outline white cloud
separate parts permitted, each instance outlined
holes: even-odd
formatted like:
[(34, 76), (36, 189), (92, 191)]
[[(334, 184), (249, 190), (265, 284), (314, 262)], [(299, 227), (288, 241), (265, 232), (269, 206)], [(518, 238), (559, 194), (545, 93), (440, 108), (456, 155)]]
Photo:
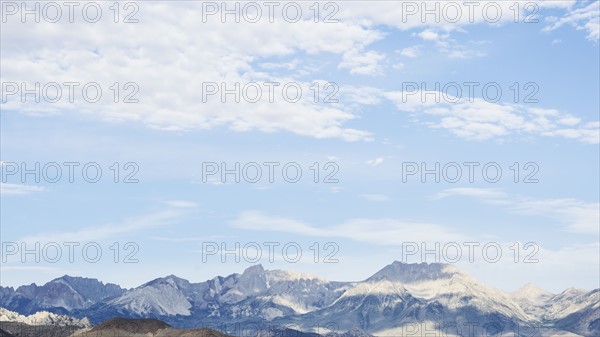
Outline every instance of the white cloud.
[(13, 195), (25, 195), (37, 192), (45, 191), (45, 188), (41, 186), (26, 185), (22, 184), (0, 183), (0, 195), (6, 196)]
[(247, 211), (239, 215), (232, 223), (236, 228), (253, 230), (272, 231), (280, 231), (312, 236), (321, 236), (323, 232), (322, 230), (293, 219), (278, 217), (271, 217), (257, 211)]
[[(555, 293), (563, 292), (567, 287), (578, 287), (592, 289), (597, 288), (600, 262), (598, 253), (600, 246), (597, 242), (589, 244), (567, 245), (553, 249), (537, 243), (524, 249), (525, 242), (521, 242), (519, 254), (514, 253), (515, 242), (502, 244), (502, 250), (507, 252), (498, 263), (477, 263), (460, 265), (480, 282), (494, 285), (499, 288), (512, 292), (527, 283), (533, 282)], [(526, 258), (530, 262), (538, 260), (534, 263), (523, 263)], [(519, 262), (515, 263), (514, 258), (516, 254)]]
[(283, 62), (279, 63), (267, 62), (261, 63), (258, 65), (262, 68), (269, 70), (283, 69), (288, 70), (292, 70), (296, 69), (300, 62), (300, 60), (296, 59), (293, 60), (289, 62)]
[(433, 31), (428, 29), (429, 30), (425, 30), (417, 34), (420, 38), (426, 41), (436, 41), (440, 38), (439, 34)]
[(560, 124), (568, 126), (574, 126), (580, 123), (581, 121), (581, 119), (574, 116), (568, 115), (567, 115), (558, 120), (558, 121)]
[(435, 195), (434, 199), (441, 199), (453, 196), (466, 196), (485, 199), (487, 201), (493, 200), (500, 201), (505, 199), (507, 195), (503, 192), (497, 189), (481, 188), (452, 188), (450, 189), (446, 189), (440, 192)]
[(596, 0), (583, 7), (569, 9), (564, 17), (559, 18), (557, 17), (548, 17), (547, 20), (548, 24), (544, 27), (544, 31), (549, 32), (557, 29), (565, 25), (570, 25), (579, 30), (583, 30), (587, 32), (587, 39), (594, 42), (598, 43), (600, 36), (600, 4)]
[[(142, 3), (143, 20), (137, 24), (116, 25), (107, 19), (91, 26), (85, 22), (72, 24), (24, 24), (14, 20), (3, 25), (2, 40), (5, 47), (2, 51), (3, 63), (12, 65), (3, 72), (3, 82), (53, 82), (62, 83), (72, 81), (101, 83), (105, 94), (97, 104), (87, 104), (81, 98), (74, 103), (62, 102), (54, 104), (22, 104), (14, 99), (5, 104), (4, 108), (32, 114), (53, 114), (78, 113), (107, 122), (132, 122), (167, 131), (194, 131), (225, 127), (238, 132), (256, 130), (267, 133), (284, 132), (315, 138), (338, 138), (348, 141), (363, 141), (373, 139), (369, 131), (345, 127), (345, 123), (355, 120), (358, 116), (341, 106), (313, 104), (310, 96), (292, 105), (284, 101), (251, 103), (226, 104), (213, 100), (203, 104), (200, 93), (203, 81), (224, 82), (230, 87), (237, 83), (274, 81), (284, 83), (295, 78), (270, 75), (269, 70), (297, 69), (297, 59), (277, 65), (270, 58), (290, 56), (300, 53), (311, 55), (331, 53), (343, 56), (339, 68), (349, 69), (351, 73), (371, 76), (383, 73), (381, 62), (386, 58), (381, 52), (365, 50), (367, 46), (386, 36), (376, 25), (387, 25), (401, 30), (425, 28), (419, 35), (426, 40), (442, 44), (450, 32), (463, 26), (485, 22), (479, 10), (471, 23), (464, 14), (457, 24), (422, 22), (420, 15), (412, 15), (406, 22), (397, 22), (403, 11), (397, 3), (380, 3), (355, 2), (342, 4), (339, 15), (341, 22), (334, 24), (316, 24), (307, 15), (313, 11), (306, 9), (306, 19), (292, 25), (280, 19), (272, 23), (265, 20), (252, 24), (222, 24), (216, 19), (203, 24), (197, 7), (192, 3), (175, 3), (166, 8), (162, 3)], [(138, 104), (114, 104), (109, 86), (115, 83), (135, 82), (139, 85)], [(469, 58), (483, 56), (481, 52), (450, 43), (445, 51), (450, 58)], [(597, 138), (593, 133), (576, 129), (554, 130), (547, 133), (572, 138)], [(502, 133), (501, 129), (472, 123), (461, 132), (472, 135), (472, 128)], [(412, 46), (399, 51), (403, 57), (419, 57), (420, 46)], [(591, 17), (591, 5), (581, 12), (574, 10), (570, 18)], [(443, 125), (451, 127), (461, 121), (449, 119)], [(502, 3), (503, 12), (510, 13), (509, 4)], [(512, 15), (504, 15), (501, 22), (510, 22)], [(569, 7), (548, 2), (545, 6)], [(459, 4), (466, 14), (470, 8)], [(186, 34), (191, 31), (201, 31), (203, 34)], [(311, 83), (302, 83), (307, 89)]]
[(385, 195), (379, 194), (360, 194), (361, 197), (373, 202), (382, 202), (389, 201), (389, 197)]
[(366, 161), (366, 164), (372, 167), (374, 167), (378, 166), (384, 162), (384, 158), (383, 157), (380, 157)]
[(465, 48), (461, 46), (455, 46), (455, 48), (450, 50), (449, 50), (447, 54), (449, 58), (468, 59), (482, 57), (486, 56), (486, 54), (482, 52), (474, 50), (470, 50)]
[(354, 241), (388, 245), (401, 245), (406, 242), (426, 242), (437, 241), (442, 242), (467, 240), (467, 237), (443, 226), (437, 224), (414, 222), (407, 222), (395, 219), (383, 218), (377, 219), (355, 218), (339, 224), (327, 227), (316, 227), (297, 220), (287, 218), (270, 216), (257, 211), (248, 211), (240, 214), (232, 223), (235, 228), (248, 230), (289, 233), (308, 236), (325, 237), (334, 237), (350, 239)]
[(420, 52), (421, 46), (413, 46), (411, 47), (407, 47), (403, 49), (399, 52), (402, 56), (410, 58), (417, 58)]
[(64, 242), (95, 242), (123, 234), (132, 233), (177, 223), (185, 216), (186, 212), (181, 207), (173, 207), (165, 210), (140, 216), (133, 217), (126, 219), (120, 223), (111, 223), (81, 228), (77, 230), (68, 232), (47, 232), (24, 237), (17, 240), (19, 242), (33, 243)]
[(365, 105), (375, 105), (381, 103), (382, 100), (381, 91), (380, 89), (374, 87), (362, 86), (358, 86), (344, 85), (343, 88), (340, 88), (340, 102), (344, 102), (348, 107), (361, 107)]
[(167, 205), (171, 207), (178, 208), (194, 208), (198, 206), (198, 204), (190, 201), (180, 200), (170, 200), (172, 201), (167, 201)]
[[(514, 22), (514, 4), (518, 3), (522, 12), (525, 4), (531, 2), (537, 3), (539, 7), (565, 9), (570, 8), (575, 1), (571, 0), (563, 1), (549, 1), (543, 0), (533, 1), (527, 0), (505, 1), (493, 1), (487, 0), (478, 2), (478, 6), (470, 7), (468, 2), (431, 1), (419, 2), (409, 0), (389, 1), (355, 1), (341, 2), (340, 11), (338, 17), (344, 22), (357, 22), (368, 26), (385, 25), (404, 31), (420, 28), (429, 28), (434, 27), (446, 30), (456, 30), (469, 25), (486, 24), (493, 26)], [(492, 11), (487, 12), (483, 9), (487, 3), (491, 3), (499, 7), (501, 14), (496, 23), (491, 21)], [(452, 18), (451, 21), (445, 18)], [(458, 13), (454, 12), (458, 8)], [(434, 11), (437, 15), (432, 14)]]
[(541, 216), (553, 218), (566, 224), (566, 229), (571, 232), (585, 234), (600, 234), (600, 203), (588, 202), (572, 199), (546, 199), (544, 200), (523, 200), (513, 206), (513, 209), (521, 213)]
[(393, 65), (393, 68), (399, 70), (400, 70), (404, 69), (405, 65), (404, 64), (400, 62), (401, 63), (397, 63)]
[[(370, 140), (370, 134), (366, 131), (343, 127), (345, 123), (356, 118), (354, 114), (333, 105), (315, 104), (309, 94), (310, 82), (302, 83), (304, 94), (298, 103), (287, 103), (281, 93), (282, 84), (297, 81), (293, 78), (268, 74), (270, 58), (305, 53), (309, 54), (330, 53), (344, 55), (355, 73), (373, 74), (380, 71), (376, 63), (382, 56), (374, 51), (352, 56), (345, 53), (349, 50), (360, 50), (383, 36), (378, 31), (364, 28), (356, 24), (317, 24), (308, 19), (293, 24), (277, 19), (273, 24), (264, 19), (257, 23), (222, 23), (216, 19), (203, 24), (199, 5), (179, 2), (166, 8), (163, 3), (140, 3), (143, 20), (137, 24), (115, 24), (109, 20), (103, 20), (93, 25), (84, 22), (71, 24), (28, 23), (24, 24), (14, 20), (3, 25), (2, 34), (3, 47), (2, 54), (3, 64), (11, 65), (3, 73), (3, 82), (26, 82), (31, 87), (36, 82), (96, 82), (100, 84), (104, 94), (98, 103), (86, 103), (81, 96), (71, 104), (66, 98), (57, 103), (21, 103), (19, 99), (10, 99), (2, 108), (33, 114), (56, 114), (79, 113), (108, 122), (132, 122), (167, 131), (186, 131), (211, 129), (225, 127), (238, 132), (256, 130), (269, 133), (285, 131), (303, 136), (319, 138), (338, 138), (348, 141)], [(276, 92), (278, 98), (272, 104), (268, 100), (268, 88), (263, 86), (263, 99), (257, 103), (240, 102), (223, 104), (217, 94), (205, 103), (202, 99), (203, 82), (227, 83), (229, 89), (236, 84), (275, 82), (281, 83)], [(136, 82), (140, 90), (135, 96), (140, 102), (133, 104), (114, 103), (112, 92), (109, 88), (116, 81), (122, 86), (129, 82)], [(266, 63), (266, 68), (253, 69), (253, 64)], [(121, 99), (130, 91), (122, 90)], [(293, 61), (285, 67), (294, 67)]]
[[(439, 33), (430, 29), (427, 29), (419, 33), (413, 34), (426, 41), (433, 42), (440, 52), (446, 55), (450, 58), (454, 58), (467, 59), (485, 56), (485, 53), (481, 51), (468, 48), (466, 45), (461, 44), (455, 39), (450, 38), (450, 33)], [(488, 43), (488, 41), (470, 41), (470, 44), (480, 46)]]
[(44, 272), (54, 272), (60, 269), (52, 267), (34, 266), (14, 266), (3, 264), (2, 269), (2, 271), (20, 271), (37, 272), (35, 273)]
[[(292, 219), (272, 216), (256, 211), (242, 212), (232, 223), (235, 228), (252, 231), (289, 233), (295, 235), (314, 237), (323, 237), (329, 240), (342, 239), (388, 247), (383, 255), (375, 251), (367, 255), (361, 253), (357, 256), (347, 257), (367, 269), (375, 260), (384, 264), (389, 262), (390, 252), (394, 255), (396, 260), (403, 260), (407, 262), (435, 262), (456, 263), (445, 259), (454, 259), (454, 253), (443, 253), (446, 244), (450, 243), (463, 249), (458, 266), (465, 269), (481, 281), (505, 289), (515, 289), (527, 282), (538, 280), (544, 286), (561, 291), (567, 286), (573, 286), (573, 275), (585, 276), (582, 280), (597, 279), (598, 269), (598, 243), (579, 245), (568, 245), (556, 248), (545, 247), (541, 242), (533, 242), (533, 246), (524, 246), (527, 241), (499, 241), (460, 234), (448, 227), (435, 224), (402, 221), (395, 219), (351, 219), (336, 225), (318, 227)], [(499, 245), (503, 253), (497, 263), (492, 263), (484, 258), (483, 248), (487, 244)], [(514, 245), (518, 242), (520, 250), (517, 256), (519, 263), (515, 263)], [(418, 245), (416, 254), (411, 248), (411, 254), (407, 254), (408, 245)], [(568, 275), (555, 277), (556, 270), (568, 271)], [(466, 243), (477, 243), (472, 253)], [(501, 275), (510, 275), (507, 279)]]
[(171, 242), (175, 243), (192, 242), (196, 242), (200, 243), (204, 241), (211, 240), (222, 240), (227, 239), (232, 237), (221, 235), (208, 235), (204, 236), (174, 237), (167, 237), (163, 236), (159, 237), (152, 237), (149, 239), (160, 241)]
[(336, 187), (329, 187), (329, 189), (328, 189), (330, 193), (339, 193), (343, 191), (344, 189), (343, 187), (339, 187), (335, 186)]
[(373, 51), (352, 50), (344, 53), (342, 61), (337, 68), (344, 69), (349, 69), (351, 74), (368, 75), (370, 76), (383, 75), (383, 68), (379, 63), (386, 58), (383, 54)]
[[(578, 119), (569, 114), (552, 109), (534, 108), (524, 104), (496, 103), (479, 98), (455, 97), (447, 93), (435, 91), (417, 91), (407, 92), (388, 92), (383, 95), (393, 102), (399, 110), (417, 114), (421, 117), (429, 117), (426, 123), (429, 127), (445, 129), (462, 138), (473, 140), (486, 140), (496, 138), (505, 138), (512, 135), (525, 134), (544, 136), (557, 136), (576, 140), (585, 143), (595, 144), (600, 143), (600, 130), (598, 122), (580, 123)], [(434, 97), (439, 97), (439, 104), (435, 101)], [(565, 129), (565, 124), (569, 126)]]
[(559, 222), (564, 224), (566, 230), (570, 232), (584, 234), (600, 234), (600, 203), (596, 202), (588, 202), (572, 199), (534, 199), (520, 196), (510, 195), (496, 189), (476, 188), (454, 188), (444, 190), (436, 194), (435, 198), (444, 198), (454, 196), (466, 196), (476, 198), (483, 202), (507, 207), (510, 211), (518, 214), (540, 216), (551, 218)]

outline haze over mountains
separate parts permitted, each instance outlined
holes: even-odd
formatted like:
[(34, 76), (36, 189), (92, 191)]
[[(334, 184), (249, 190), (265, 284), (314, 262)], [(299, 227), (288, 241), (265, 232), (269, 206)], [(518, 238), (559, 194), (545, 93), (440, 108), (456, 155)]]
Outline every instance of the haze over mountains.
[(172, 275), (156, 279), (129, 290), (92, 279), (65, 276), (51, 281), (42, 286), (30, 285), (17, 288), (0, 288), (0, 307), (22, 314), (30, 314), (44, 310), (80, 318), (87, 317), (94, 325), (114, 317), (159, 319), (179, 329), (210, 327), (237, 335), (241, 326), (266, 327), (291, 327), (303, 331), (314, 331), (318, 333), (341, 332), (357, 329), (376, 336), (420, 335), (432, 330), (445, 331), (446, 335), (465, 335), (469, 328), (477, 335), (499, 332), (515, 335), (532, 335), (532, 330), (544, 335), (570, 333), (585, 336), (600, 336), (600, 288), (590, 291), (568, 289), (559, 294), (552, 294), (533, 285), (527, 285), (513, 293), (507, 293), (480, 283), (463, 271), (453, 266), (444, 264), (408, 264), (394, 262), (362, 282), (333, 282), (315, 276), (280, 270), (267, 271), (260, 265), (250, 267), (242, 273), (216, 277), (205, 282), (193, 283)]

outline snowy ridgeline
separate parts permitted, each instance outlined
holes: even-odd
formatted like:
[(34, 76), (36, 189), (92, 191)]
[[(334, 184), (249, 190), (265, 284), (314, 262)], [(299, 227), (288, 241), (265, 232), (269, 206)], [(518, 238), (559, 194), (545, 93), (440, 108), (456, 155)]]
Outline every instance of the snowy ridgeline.
[[(453, 266), (444, 264), (408, 264), (394, 262), (362, 282), (332, 282), (316, 276), (280, 270), (268, 271), (259, 265), (248, 268), (241, 274), (218, 277), (197, 284), (172, 275), (156, 279), (129, 290), (95, 280), (64, 276), (41, 286), (32, 285), (16, 288), (0, 288), (0, 306), (23, 313), (29, 313), (46, 308), (61, 308), (77, 317), (88, 317), (94, 325), (114, 316), (136, 318), (155, 317), (178, 327), (198, 327), (207, 322), (232, 323), (260, 321), (277, 326), (292, 324), (302, 331), (315, 331), (315, 322), (334, 323), (337, 332), (358, 328), (375, 335), (391, 335), (410, 332), (396, 330), (426, 321), (456, 323), (479, 322), (496, 324), (506, 332), (533, 327), (588, 336), (600, 335), (600, 290), (588, 291), (570, 288), (559, 294), (554, 294), (530, 284), (513, 293), (508, 293), (480, 283), (465, 272)], [(37, 318), (20, 316), (19, 320), (37, 321), (52, 320), (66, 324), (85, 325), (89, 322), (46, 313)]]
[(41, 311), (27, 316), (16, 313), (0, 307), (0, 322), (14, 322), (37, 326), (43, 325), (66, 326), (73, 326), (85, 328), (92, 326), (87, 318), (79, 319), (64, 315), (59, 315), (45, 311)]

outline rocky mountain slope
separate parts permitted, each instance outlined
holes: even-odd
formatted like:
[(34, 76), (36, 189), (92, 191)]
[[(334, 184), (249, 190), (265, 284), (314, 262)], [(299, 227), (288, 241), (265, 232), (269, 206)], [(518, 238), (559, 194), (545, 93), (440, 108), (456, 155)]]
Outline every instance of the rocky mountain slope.
[(181, 329), (214, 326), (223, 331), (235, 334), (236, 324), (259, 324), (261, 332), (273, 327), (291, 326), (298, 330), (325, 333), (357, 330), (377, 336), (407, 334), (432, 330), (452, 332), (458, 335), (468, 329), (493, 331), (515, 335), (528, 335), (533, 330), (589, 336), (600, 336), (600, 290), (588, 291), (569, 289), (559, 294), (553, 294), (530, 284), (510, 294), (482, 284), (460, 269), (447, 264), (408, 264), (394, 262), (365, 280), (358, 282), (332, 282), (316, 276), (278, 270), (266, 270), (260, 265), (249, 267), (243, 273), (217, 277), (197, 284), (172, 275), (150, 281), (136, 288), (127, 290), (95, 280), (67, 277), (54, 280), (43, 286), (30, 285), (25, 287), (0, 289), (0, 306), (7, 307), (16, 303), (35, 303), (23, 307), (21, 313), (37, 308), (79, 317), (87, 317), (96, 324), (112, 317), (155, 318)]

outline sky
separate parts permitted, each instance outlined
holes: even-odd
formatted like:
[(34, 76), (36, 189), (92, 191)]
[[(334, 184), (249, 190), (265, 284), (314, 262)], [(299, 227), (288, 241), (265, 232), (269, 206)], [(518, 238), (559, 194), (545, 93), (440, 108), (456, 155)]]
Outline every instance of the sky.
[(465, 2), (360, 1), (236, 2), (163, 1), (64, 3), (2, 1), (0, 82), (1, 238), (1, 286), (41, 284), (64, 274), (87, 277), (131, 287), (171, 274), (196, 282), (234, 273), (261, 262), (265, 269), (292, 270), (341, 281), (362, 281), (393, 261), (453, 263), (484, 283), (510, 292), (529, 282), (556, 293), (571, 287), (589, 289), (600, 288), (600, 162), (599, 3), (595, 1), (507, 1)]

